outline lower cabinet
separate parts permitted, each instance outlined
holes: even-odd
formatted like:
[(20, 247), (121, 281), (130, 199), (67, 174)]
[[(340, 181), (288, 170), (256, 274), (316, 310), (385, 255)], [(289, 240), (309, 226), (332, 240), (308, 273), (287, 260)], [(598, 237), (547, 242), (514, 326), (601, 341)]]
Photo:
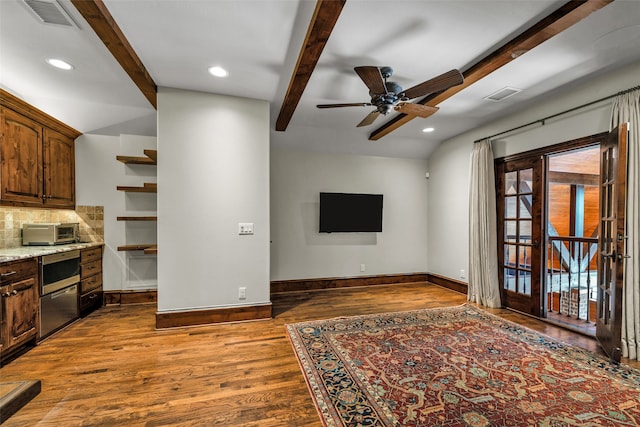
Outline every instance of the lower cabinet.
[(100, 246), (81, 250), (80, 273), (81, 278), (80, 291), (78, 294), (78, 304), (80, 316), (83, 317), (95, 310), (103, 305), (102, 270), (102, 253), (103, 247)]
[(0, 265), (0, 310), (1, 315), (0, 340), (0, 349), (3, 356), (27, 342), (36, 338), (39, 328), (39, 303), (38, 280), (38, 266), (36, 257)]

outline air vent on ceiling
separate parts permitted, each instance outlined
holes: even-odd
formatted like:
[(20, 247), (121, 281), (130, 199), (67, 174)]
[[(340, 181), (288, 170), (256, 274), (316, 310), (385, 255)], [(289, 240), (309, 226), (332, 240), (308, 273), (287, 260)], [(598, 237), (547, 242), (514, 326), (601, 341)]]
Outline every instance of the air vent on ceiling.
[(23, 0), (24, 4), (29, 8), (42, 23), (61, 26), (64, 26), (72, 28), (78, 28), (77, 24), (73, 19), (56, 0)]
[(514, 88), (510, 87), (505, 87), (485, 97), (484, 99), (486, 99), (494, 101), (501, 101), (517, 93), (521, 92), (521, 90), (519, 89)]

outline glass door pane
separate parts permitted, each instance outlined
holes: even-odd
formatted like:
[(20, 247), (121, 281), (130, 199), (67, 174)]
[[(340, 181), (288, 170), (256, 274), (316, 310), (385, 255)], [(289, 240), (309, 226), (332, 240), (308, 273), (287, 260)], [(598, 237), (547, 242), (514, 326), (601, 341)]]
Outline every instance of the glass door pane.
[(541, 226), (540, 222), (542, 207), (541, 201), (542, 169), (542, 158), (537, 157), (506, 162), (496, 169), (497, 179), (503, 181), (498, 193), (499, 209), (501, 256), (501, 272), (502, 300), (504, 305), (536, 316), (540, 315), (540, 275), (541, 267), (540, 246)]
[(529, 296), (531, 295), (531, 224), (532, 213), (531, 198), (532, 178), (533, 174), (530, 168), (510, 172), (512, 178), (520, 184), (516, 187), (509, 186), (514, 195), (505, 196), (505, 207), (504, 218), (511, 220), (505, 222), (513, 229), (515, 224), (515, 241), (507, 234), (504, 244), (510, 254), (510, 258), (506, 258), (509, 263), (510, 270), (509, 280), (514, 281), (514, 286), (509, 287), (510, 291)]

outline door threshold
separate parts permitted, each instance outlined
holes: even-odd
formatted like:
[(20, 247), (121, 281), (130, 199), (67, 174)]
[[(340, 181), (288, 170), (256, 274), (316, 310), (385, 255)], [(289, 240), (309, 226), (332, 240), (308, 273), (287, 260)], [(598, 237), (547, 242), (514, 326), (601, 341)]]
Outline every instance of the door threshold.
[(540, 318), (540, 320), (545, 322), (577, 333), (591, 338), (595, 338), (595, 323), (589, 323), (590, 326), (581, 327), (570, 323), (559, 321), (547, 318)]
[(587, 337), (595, 339), (595, 323), (591, 322), (588, 323), (582, 320), (574, 319), (573, 318), (573, 322), (583, 322), (586, 326), (581, 326), (577, 324), (573, 323), (566, 322), (547, 317), (539, 317), (517, 310), (511, 308), (505, 307), (508, 310), (516, 312), (541, 321), (579, 334)]

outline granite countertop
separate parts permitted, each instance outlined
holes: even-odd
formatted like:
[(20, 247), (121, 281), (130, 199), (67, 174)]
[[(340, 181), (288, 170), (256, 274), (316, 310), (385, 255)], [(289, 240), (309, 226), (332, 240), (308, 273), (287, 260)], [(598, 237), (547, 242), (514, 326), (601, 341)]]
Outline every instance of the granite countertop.
[(50, 246), (23, 246), (15, 248), (0, 249), (0, 264), (16, 260), (52, 254), (55, 253), (64, 252), (76, 249), (82, 249), (104, 245), (103, 242), (82, 242), (78, 243)]

